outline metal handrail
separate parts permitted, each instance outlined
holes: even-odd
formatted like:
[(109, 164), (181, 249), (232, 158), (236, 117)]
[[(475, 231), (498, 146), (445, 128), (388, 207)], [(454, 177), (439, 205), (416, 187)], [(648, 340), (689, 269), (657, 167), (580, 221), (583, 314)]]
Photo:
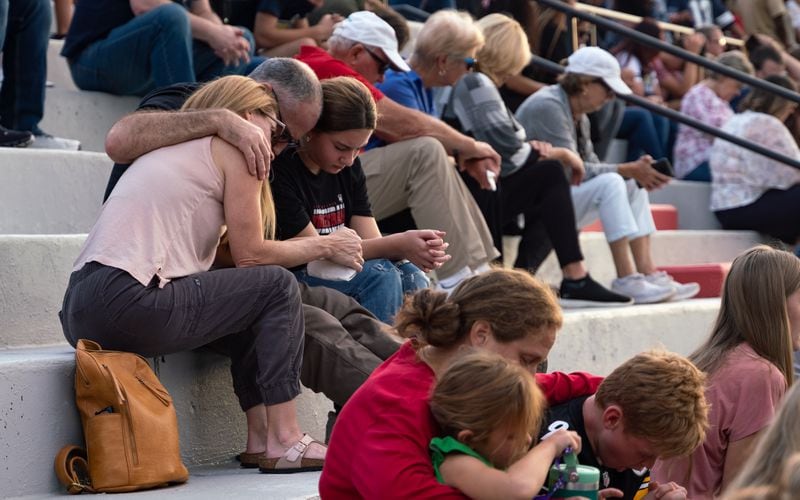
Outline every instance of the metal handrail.
[[(606, 18), (637, 24), (645, 18), (596, 6), (579, 2), (575, 5), (575, 9)], [(660, 21), (656, 21), (661, 30), (684, 34), (692, 34), (697, 31), (691, 27)], [(739, 47), (744, 47), (744, 40), (730, 37), (725, 37), (726, 43)]]
[[(713, 136), (727, 141), (800, 170), (800, 161), (769, 149), (761, 145), (727, 133), (693, 118), (671, 109), (654, 103), (645, 98), (633, 94), (629, 95), (617, 95), (620, 99), (691, 127)], [(564, 67), (540, 56), (532, 55), (531, 62), (557, 74), (564, 72)]]
[(585, 20), (638, 42), (658, 49), (708, 69), (716, 73), (729, 77), (753, 87), (759, 88), (778, 95), (786, 99), (800, 104), (800, 94), (770, 82), (752, 76), (667, 43), (659, 39), (644, 34), (620, 24), (589, 13), (580, 11), (558, 0), (535, 0), (540, 4), (560, 11), (577, 18)]

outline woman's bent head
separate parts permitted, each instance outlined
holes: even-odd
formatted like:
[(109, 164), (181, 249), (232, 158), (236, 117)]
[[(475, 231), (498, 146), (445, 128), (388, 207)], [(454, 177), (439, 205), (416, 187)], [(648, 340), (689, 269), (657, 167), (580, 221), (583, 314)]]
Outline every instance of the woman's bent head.
[[(269, 126), (268, 137), (273, 135), (277, 130), (278, 124), (276, 115), (278, 107), (269, 86), (255, 81), (248, 77), (232, 75), (219, 78), (205, 85), (192, 94), (183, 105), (181, 110), (205, 109), (221, 108), (227, 109), (250, 121), (263, 121), (265, 126)], [(274, 203), (269, 183), (262, 182), (260, 206), (261, 206), (262, 224), (265, 237), (270, 239), (274, 238), (275, 228), (275, 216)], [(227, 233), (222, 238), (222, 243), (227, 243)]]
[(248, 113), (259, 113), (265, 115), (275, 115), (277, 111), (277, 104), (268, 85), (259, 83), (248, 77), (232, 75), (220, 78), (205, 85), (192, 94), (182, 106), (181, 110), (223, 108), (232, 111), (243, 117)]
[(494, 352), (520, 364), (531, 371), (546, 357), (555, 339), (555, 331), (561, 327), (563, 320), (562, 313), (554, 294), (548, 286), (524, 271), (497, 269), (466, 279), (449, 295), (428, 288), (408, 297), (397, 315), (396, 324), (399, 335), (414, 340), (417, 347), (431, 346), (445, 350), (465, 345)]
[(524, 454), (529, 447), (533, 436), (537, 436), (546, 403), (532, 376), (523, 368), (499, 355), (483, 352), (472, 352), (454, 361), (444, 372), (437, 382), (432, 394), (430, 404), (431, 410), (444, 435), (449, 435), (469, 446), (500, 468), (506, 468)]
[(475, 58), (484, 41), (483, 34), (468, 13), (449, 10), (440, 10), (431, 15), (427, 20), (416, 37), (414, 51), (409, 62), (422, 79), (425, 87), (444, 86), (452, 85), (468, 71), (467, 60)]
[(301, 142), (301, 150), (306, 156), (306, 166), (314, 173), (321, 171), (334, 175), (343, 169), (352, 165), (361, 150), (366, 144), (376, 126), (378, 113), (375, 102), (368, 88), (362, 83), (352, 77), (338, 77), (322, 81), (323, 103), (323, 111), (315, 127)]
[(484, 45), (478, 52), (479, 67), (481, 72), (489, 76), (497, 86), (502, 85), (508, 77), (518, 75), (530, 61), (531, 55), (527, 37), (520, 24), (512, 18), (502, 14), (495, 13), (486, 16), (477, 21), (485, 39)]
[(703, 346), (690, 357), (703, 372), (711, 373), (721, 364), (727, 351), (744, 342), (750, 345), (757, 354), (771, 362), (781, 370), (790, 386), (793, 380), (793, 350), (800, 345), (796, 300), (800, 294), (800, 259), (788, 252), (761, 245), (751, 249), (740, 255), (734, 260), (724, 284), (718, 316), (710, 337)]

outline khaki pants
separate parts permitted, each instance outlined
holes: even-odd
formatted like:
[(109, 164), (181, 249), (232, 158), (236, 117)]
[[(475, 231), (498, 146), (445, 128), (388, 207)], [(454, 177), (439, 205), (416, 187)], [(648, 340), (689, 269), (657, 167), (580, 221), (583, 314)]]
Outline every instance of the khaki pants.
[(445, 278), (468, 266), (473, 269), (494, 259), (501, 254), (493, 246), (492, 237), (480, 210), (449, 159), (441, 143), (430, 137), (420, 137), (373, 149), (360, 155), (374, 216), (380, 220), (409, 208), (417, 226), (422, 229), (438, 229), (446, 232), (445, 240), (450, 244), (447, 252), (453, 257), (437, 271), (438, 278)]

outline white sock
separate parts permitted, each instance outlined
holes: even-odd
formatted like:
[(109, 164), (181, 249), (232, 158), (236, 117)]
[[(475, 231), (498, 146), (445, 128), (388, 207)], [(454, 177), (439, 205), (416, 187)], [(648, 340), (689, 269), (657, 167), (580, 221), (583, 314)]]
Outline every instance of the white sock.
[(472, 275), (471, 269), (467, 266), (466, 266), (452, 275), (442, 279), (438, 280), (438, 284), (440, 288), (446, 289), (450, 289), (455, 287), (462, 281)]

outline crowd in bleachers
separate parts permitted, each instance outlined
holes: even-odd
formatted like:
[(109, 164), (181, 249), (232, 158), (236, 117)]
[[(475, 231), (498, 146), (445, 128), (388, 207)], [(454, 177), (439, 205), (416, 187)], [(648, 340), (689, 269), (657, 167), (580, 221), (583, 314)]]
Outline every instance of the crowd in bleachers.
[[(234, 390), (247, 420), (247, 444), (238, 461), (266, 473), (320, 470), (322, 498), (532, 498), (546, 485), (550, 464), (569, 451), (601, 471), (601, 497), (678, 500), (688, 498), (792, 498), (798, 449), (768, 455), (779, 424), (800, 435), (795, 418), (792, 355), (800, 348), (800, 261), (792, 253), (800, 237), (800, 170), (670, 120), (647, 107), (627, 105), (618, 96), (636, 95), (800, 161), (798, 103), (608, 30), (597, 32), (598, 47), (573, 47), (573, 37), (586, 46), (591, 27), (535, 1), (223, 0), (82, 0), (56, 3), (56, 32), (77, 88), (143, 97), (139, 109), (117, 122), (107, 135), (106, 152), (115, 163), (101, 213), (75, 263), (59, 316), (68, 342), (89, 338), (108, 348), (155, 356), (209, 345), (230, 357)], [(735, 260), (725, 284), (719, 316), (708, 340), (688, 358), (658, 350), (638, 355), (603, 379), (584, 372), (533, 374), (550, 352), (563, 321), (561, 307), (623, 306), (692, 299), (700, 290), (698, 283), (679, 283), (655, 265), (651, 247), (655, 226), (647, 193), (670, 182), (669, 162), (678, 178), (711, 183), (711, 207), (724, 228), (757, 230), (781, 241), (785, 249), (756, 247)], [(796, 57), (799, 6), (781, 1), (613, 0), (587, 2), (644, 18), (630, 28), (796, 93), (800, 62)], [(80, 148), (76, 141), (49, 136), (37, 127), (43, 115), (51, 6), (38, 0), (0, 0), (3, 77), (0, 99), (0, 146)], [(330, 448), (301, 432), (294, 402), (302, 384), (331, 398)], [(618, 275), (608, 287), (593, 280), (584, 261), (578, 230), (600, 218)], [(552, 249), (563, 274), (557, 295), (533, 276)], [(497, 269), (507, 234), (522, 235), (513, 271)], [(613, 138), (627, 139), (626, 158), (605, 158)], [(561, 64), (560, 75), (531, 61), (531, 53)], [(689, 26), (693, 32), (669, 31), (657, 20)], [(768, 475), (756, 460), (772, 460)]]

